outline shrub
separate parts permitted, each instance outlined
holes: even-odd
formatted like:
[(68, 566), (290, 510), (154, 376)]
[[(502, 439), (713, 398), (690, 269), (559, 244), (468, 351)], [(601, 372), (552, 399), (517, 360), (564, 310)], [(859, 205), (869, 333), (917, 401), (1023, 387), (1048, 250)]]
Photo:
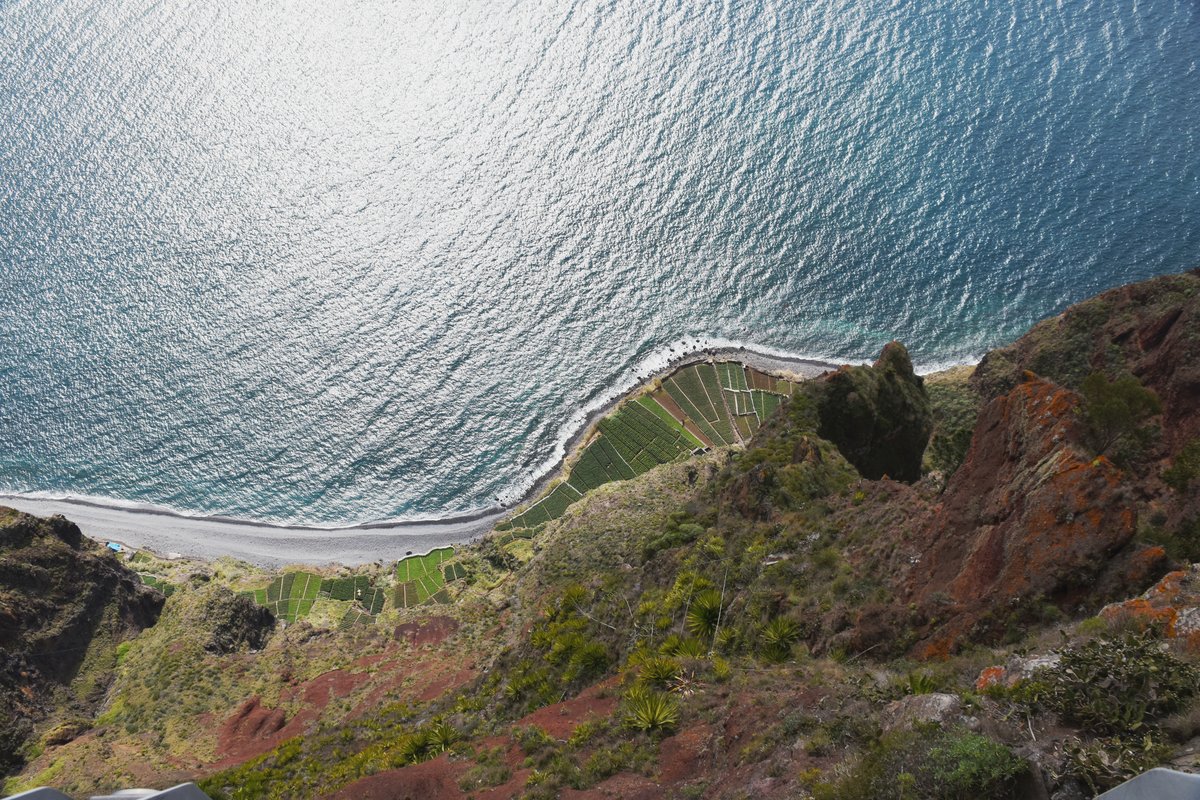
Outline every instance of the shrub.
[(905, 694), (912, 695), (930, 694), (938, 691), (940, 682), (932, 675), (926, 672), (920, 671), (913, 671), (908, 674), (904, 683), (903, 688)]
[(836, 784), (816, 787), (816, 796), (825, 800), (908, 800), (918, 798), (933, 800), (989, 800), (1010, 797), (1016, 778), (1027, 769), (1026, 764), (1003, 745), (985, 737), (964, 731), (936, 730), (925, 729), (892, 733), (883, 737), (870, 747), (846, 778)]
[(1162, 477), (1165, 483), (1177, 492), (1184, 492), (1191, 481), (1200, 475), (1200, 439), (1192, 439), (1179, 453), (1174, 460), (1171, 467), (1163, 472)]
[(1112, 637), (1101, 637), (1063, 651), (1060, 662), (1055, 666), (1042, 671), (1037, 677), (1042, 686), (1034, 695), (1035, 702), (1094, 733), (1102, 735), (1128, 735), (1182, 708), (1197, 691), (1200, 669), (1161, 649), (1158, 640), (1149, 632)]
[(1094, 372), (1081, 383), (1080, 392), (1084, 400), (1080, 413), (1091, 434), (1097, 453), (1103, 454), (1120, 441), (1136, 435), (1146, 420), (1162, 411), (1158, 396), (1151, 390), (1144, 388), (1136, 378), (1129, 374), (1110, 382), (1102, 373)]
[(791, 646), (799, 639), (800, 631), (797, 622), (785, 617), (776, 617), (768, 622), (762, 629), (760, 653), (767, 659), (774, 662), (783, 662), (791, 652)]
[(695, 636), (707, 639), (713, 635), (721, 616), (722, 608), (722, 598), (720, 593), (712, 588), (701, 592), (694, 598), (687, 613), (686, 624), (688, 630)]
[(1153, 735), (1147, 734), (1140, 737), (1121, 736), (1101, 738), (1086, 743), (1077, 738), (1071, 738), (1064, 743), (1063, 751), (1066, 756), (1066, 773), (1085, 783), (1093, 794), (1101, 793), (1163, 763), (1170, 754), (1170, 748), (1160, 742)]
[(659, 688), (665, 688), (681, 675), (681, 666), (675, 659), (663, 656), (652, 656), (645, 659), (639, 668), (639, 681), (646, 685)]

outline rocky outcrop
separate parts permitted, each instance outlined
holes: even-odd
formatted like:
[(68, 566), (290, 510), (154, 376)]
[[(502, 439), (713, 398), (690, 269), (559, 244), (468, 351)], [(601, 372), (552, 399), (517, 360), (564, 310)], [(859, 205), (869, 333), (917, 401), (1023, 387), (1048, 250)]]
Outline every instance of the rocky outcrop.
[(209, 653), (228, 654), (246, 647), (252, 650), (258, 650), (263, 648), (274, 630), (276, 621), (270, 610), (253, 602), (250, 598), (236, 594), (227, 588), (219, 587), (207, 599), (204, 606), (204, 621), (211, 629), (211, 637), (204, 647)]
[(1200, 269), (1188, 273), (1166, 276), (1113, 289), (1067, 309), (1064, 313), (1040, 323), (1014, 344), (988, 352), (978, 367), (971, 381), (985, 399), (1003, 396), (1019, 383), (1027, 369), (1074, 390), (1090, 373), (1098, 371), (1111, 375), (1132, 374), (1157, 394), (1163, 405), (1162, 431), (1167, 454), (1175, 455), (1188, 442), (1200, 436)]
[(932, 414), (922, 379), (915, 374), (907, 350), (899, 342), (892, 342), (885, 347), (876, 363), (871, 368), (845, 366), (824, 376), (816, 386), (820, 436), (836, 445), (845, 458), (866, 478), (876, 480), (886, 476), (906, 483), (920, 479), (922, 458), (933, 427)]
[(1182, 640), (1190, 654), (1200, 654), (1200, 564), (1194, 564), (1186, 569), (1171, 572), (1140, 596), (1123, 602), (1111, 604), (1102, 609), (1100, 616), (1114, 623), (1124, 623), (1143, 628), (1152, 627), (1159, 629), (1165, 637)]
[(51, 712), (86, 713), (102, 698), (115, 664), (115, 646), (156, 622), (165, 598), (159, 591), (143, 586), (137, 575), (95, 543), (83, 537), (77, 527), (60, 516), (42, 519), (0, 506), (0, 726), (4, 731), (0, 747), (0, 766), (10, 767), (19, 760), (19, 749), (37, 721)]
[[(1120, 470), (1103, 457), (1092, 457), (1081, 444), (1083, 432), (1074, 412), (1079, 398), (1072, 392), (1027, 372), (1021, 383), (983, 408), (965, 463), (953, 478), (928, 524), (917, 567), (910, 570), (905, 593), (930, 622), (917, 654), (927, 657), (948, 653), (966, 634), (984, 634), (1016, 621), (1040, 602), (1068, 608), (1085, 596), (1092, 600), (1111, 569), (1132, 568), (1130, 563), (1112, 558), (1132, 541), (1136, 530), (1131, 494)], [(1110, 581), (1125, 590), (1127, 581)]]

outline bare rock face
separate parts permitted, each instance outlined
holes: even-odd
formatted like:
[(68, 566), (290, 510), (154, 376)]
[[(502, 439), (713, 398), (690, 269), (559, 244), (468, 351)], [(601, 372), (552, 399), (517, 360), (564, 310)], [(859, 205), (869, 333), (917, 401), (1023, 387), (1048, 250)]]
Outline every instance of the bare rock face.
[(919, 564), (909, 572), (907, 593), (931, 621), (916, 654), (927, 658), (947, 654), (965, 635), (985, 633), (1004, 624), (1003, 614), (1018, 613), (1022, 603), (1047, 602), (1067, 607), (1075, 597), (1092, 593), (1113, 557), (1135, 536), (1135, 516), (1121, 471), (1103, 457), (1092, 457), (1081, 445), (1083, 434), (1074, 412), (1079, 399), (1073, 392), (1026, 372), (1023, 381), (1006, 394), (991, 401), (981, 413), (971, 448), (961, 469), (955, 474), (928, 524)]

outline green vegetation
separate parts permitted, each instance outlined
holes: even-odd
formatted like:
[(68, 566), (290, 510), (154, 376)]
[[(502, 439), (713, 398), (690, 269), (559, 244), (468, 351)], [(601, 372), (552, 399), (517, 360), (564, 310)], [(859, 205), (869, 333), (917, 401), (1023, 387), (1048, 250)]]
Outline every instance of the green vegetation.
[(586, 493), (611, 481), (631, 479), (657, 466), (681, 459), (710, 443), (718, 446), (746, 442), (775, 411), (785, 396), (793, 392), (796, 384), (760, 373), (733, 361), (713, 364), (695, 364), (680, 369), (665, 379), (662, 390), (624, 402), (615, 412), (599, 421), (596, 436), (580, 453), (566, 480), (552, 487), (547, 494), (523, 512), (496, 526), (499, 531), (534, 528), (559, 517)]
[(175, 591), (176, 587), (157, 576), (147, 573), (139, 573), (142, 583), (157, 589), (162, 592), (166, 597), (170, 597)]
[(423, 556), (410, 556), (398, 562), (395, 571), (397, 584), (394, 590), (394, 603), (397, 608), (409, 608), (429, 602), (440, 603), (449, 603), (451, 598), (446, 589), (446, 584), (465, 576), (465, 569), (460, 565), (442, 565), (454, 556), (454, 548), (446, 547), (433, 550)]
[(1163, 479), (1165, 483), (1177, 492), (1182, 493), (1186, 491), (1189, 485), (1200, 473), (1200, 439), (1191, 439), (1180, 451), (1173, 461), (1172, 466), (1163, 472)]
[[(275, 578), (264, 591), (265, 602), (260, 603), (272, 611), (277, 618), (293, 623), (309, 615), (322, 587), (322, 578), (314, 573), (302, 572), (290, 572)], [(257, 603), (259, 597), (256, 590), (253, 596)]]
[(1151, 632), (1113, 637), (1103, 637), (1063, 650), (1059, 664), (1044, 671), (1028, 689), (1034, 694), (1034, 702), (1059, 713), (1067, 720), (1097, 734), (1117, 734), (1136, 733), (1183, 707), (1200, 689), (1200, 669), (1162, 649), (1160, 640)]
[(1144, 388), (1134, 375), (1126, 375), (1111, 381), (1102, 373), (1093, 372), (1079, 385), (1083, 401), (1080, 413), (1082, 419), (1087, 426), (1097, 453), (1104, 455), (1120, 443), (1143, 444), (1147, 434), (1143, 426), (1149, 418), (1161, 412), (1161, 404), (1156, 394), (1151, 390)]
[(979, 409), (979, 398), (967, 382), (973, 368), (965, 367), (926, 377), (925, 382), (933, 417), (934, 425), (924, 456), (924, 468), (929, 471), (939, 471), (948, 477), (954, 473), (962, 463), (969, 449)]
[[(262, 605), (308, 599), (313, 576), (296, 572), (272, 582), (248, 565), (185, 566), (139, 560), (138, 569), (176, 584), (161, 621), (131, 641), (101, 640), (73, 693), (102, 701), (101, 714), (31, 733), (26, 781), (44, 775), (82, 795), (108, 778), (113, 764), (134, 760), (158, 774), (243, 762), (203, 783), (215, 797), (315, 797), (461, 788), (465, 793), (547, 798), (587, 789), (618, 796), (647, 790), (685, 799), (741, 793), (823, 798), (991, 798), (1084, 795), (1172, 757), (1200, 731), (1199, 676), (1187, 631), (1194, 575), (1182, 578), (1173, 638), (1123, 637), (1106, 615), (1074, 621), (1145, 587), (1159, 560), (1139, 542), (1117, 554), (1089, 551), (1082, 535), (1063, 548), (1060, 535), (1092, 509), (1065, 489), (1042, 502), (1022, 487), (1034, 536), (1023, 540), (1004, 519), (1005, 548), (979, 546), (1004, 487), (964, 481), (873, 481), (853, 466), (900, 478), (892, 466), (952, 472), (966, 451), (976, 405), (964, 373), (923, 383), (909, 372), (904, 349), (891, 345), (875, 367), (798, 387), (727, 362), (683, 369), (597, 426), (590, 445), (519, 523), (476, 545), (404, 559), (380, 576), (374, 567), (322, 579), (308, 619), (333, 630), (273, 625), (268, 613), (221, 586), (252, 587)], [(1160, 483), (1156, 463), (1120, 472), (1084, 456), (1066, 474), (1115, 493), (1139, 521), (1141, 537), (1188, 541), (1197, 447), (1181, 449)], [(1033, 465), (1023, 418), (980, 442), (978, 466), (1035, 477), (1055, 463)], [(54, 609), (29, 593), (0, 595), (0, 614), (11, 624)], [(1061, 662), (1013, 686), (1011, 682), (1062, 641)], [(1161, 388), (1163, 377), (1105, 362), (1105, 375), (1137, 374)], [(119, 583), (143, 602), (163, 600), (126, 575)], [(1075, 546), (1108, 573), (1064, 563)], [(688, 458), (697, 444), (746, 444)], [(1154, 326), (1121, 324), (1124, 331), (1168, 330), (1171, 317)], [(389, 774), (445, 752), (446, 761)], [(106, 669), (117, 673), (110, 691), (94, 677)], [(1179, 429), (1162, 437), (1178, 449)], [(992, 621), (973, 606), (996, 609)]]
[[(359, 605), (366, 616), (377, 616), (383, 609), (387, 595), (384, 590), (375, 586), (371, 578), (365, 575), (322, 580), (320, 595), (338, 601), (353, 601)], [(355, 610), (351, 609), (348, 615)]]
[(881, 738), (869, 748), (847, 777), (835, 784), (819, 785), (814, 793), (821, 800), (1004, 800), (1013, 797), (1014, 782), (1027, 768), (1026, 764), (1003, 745), (986, 737), (960, 730), (943, 730), (935, 728), (891, 733)]
[(1104, 791), (1163, 761), (1167, 751), (1162, 725), (1169, 715), (1187, 708), (1200, 689), (1200, 667), (1180, 659), (1164, 648), (1153, 630), (1114, 636), (1104, 636), (1063, 649), (1059, 664), (1042, 670), (1012, 691), (1018, 701), (1033, 709), (1048, 709), (1097, 738), (1086, 740), (1074, 736), (1066, 745), (1069, 772), (1095, 792)]
[(674, 698), (664, 693), (638, 687), (629, 692), (626, 697), (626, 724), (632, 729), (649, 733), (670, 730), (679, 724), (679, 704)]
[(279, 618), (291, 623), (310, 616), (319, 601), (329, 600), (352, 605), (341, 613), (339, 627), (345, 628), (356, 623), (371, 624), (384, 608), (388, 594), (368, 575), (358, 575), (333, 578), (323, 578), (316, 574), (302, 571), (286, 573), (277, 577), (266, 587), (243, 591), (243, 595), (251, 598), (256, 603), (269, 609)]

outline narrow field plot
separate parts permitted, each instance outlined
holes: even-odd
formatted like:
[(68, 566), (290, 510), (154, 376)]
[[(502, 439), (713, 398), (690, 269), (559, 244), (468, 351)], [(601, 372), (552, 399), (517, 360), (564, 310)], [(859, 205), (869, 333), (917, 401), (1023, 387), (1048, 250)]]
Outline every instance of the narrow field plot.
[(643, 396), (636, 401), (656, 416), (668, 426), (681, 433), (691, 447), (696, 448), (706, 446), (703, 442), (688, 430), (684, 423), (676, 419), (674, 415), (651, 396)]
[(423, 556), (415, 556), (407, 558), (397, 564), (396, 573), (398, 583), (395, 589), (394, 602), (397, 608), (408, 608), (428, 602), (450, 602), (450, 596), (445, 590), (446, 584), (465, 576), (465, 570), (459, 565), (453, 565), (449, 568), (443, 568), (443, 563), (453, 556), (453, 548), (441, 548)]
[(721, 387), (733, 391), (748, 391), (750, 387), (747, 382), (745, 368), (741, 364), (734, 362), (719, 362), (715, 365)]
[(766, 392), (754, 391), (752, 394), (756, 412), (761, 421), (765, 421), (778, 407), (783, 400), (779, 395)]
[(169, 597), (175, 592), (175, 586), (156, 576), (146, 573), (138, 573), (143, 584), (157, 589), (162, 592), (165, 596)]
[(677, 383), (673, 377), (665, 382), (664, 387), (668, 395), (693, 422), (714, 446), (718, 446), (731, 443), (719, 435), (705, 416), (697, 407), (688, 394), (685, 388)]
[(342, 630), (346, 630), (356, 625), (370, 625), (375, 623), (375, 617), (369, 614), (364, 613), (355, 607), (351, 607), (340, 620), (338, 627)]

